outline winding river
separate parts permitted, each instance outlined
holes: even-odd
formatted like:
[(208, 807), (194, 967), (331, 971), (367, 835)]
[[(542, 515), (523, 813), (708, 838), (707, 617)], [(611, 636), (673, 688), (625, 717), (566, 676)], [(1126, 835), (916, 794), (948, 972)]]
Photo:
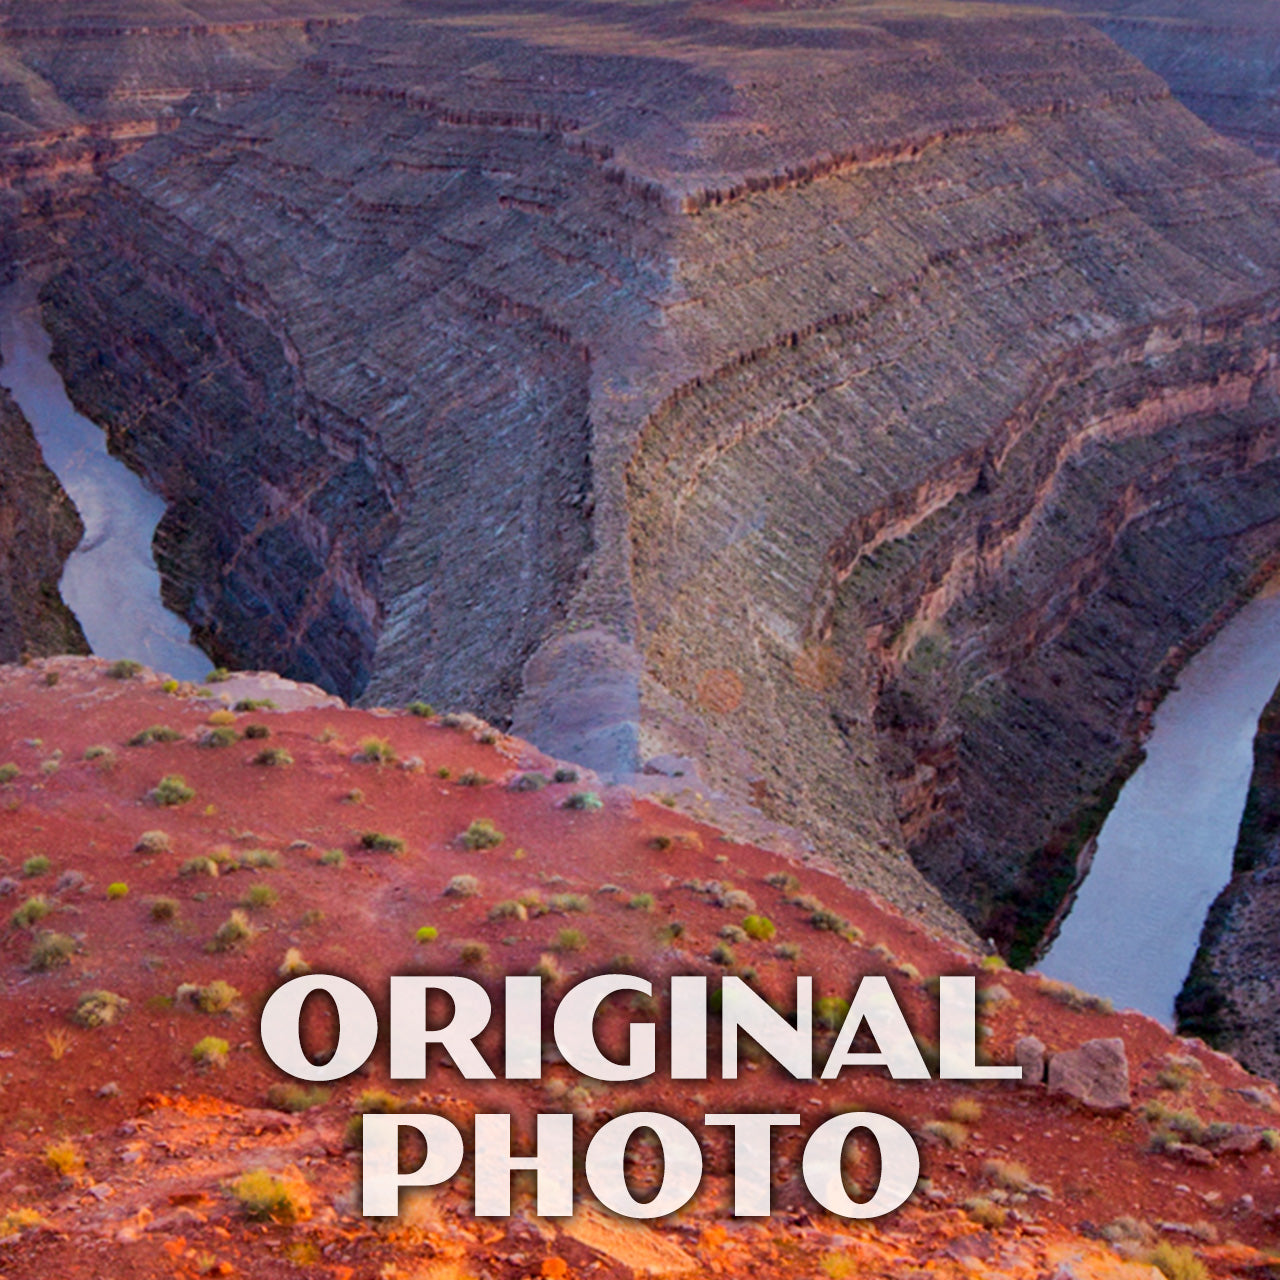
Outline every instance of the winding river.
[(26, 278), (0, 292), (0, 384), (9, 390), (36, 434), (46, 462), (73, 501), (86, 528), (83, 540), (67, 561), (60, 583), (62, 597), (79, 621), (93, 653), (106, 658), (131, 658), (180, 679), (201, 680), (210, 669), (210, 660), (190, 642), (188, 626), (161, 603), (159, 576), (151, 546), (165, 504), (133, 471), (108, 453), (104, 432), (73, 409), (59, 374), (50, 362), (51, 340), (42, 325), (37, 304), (38, 283)]
[(1187, 666), (1155, 714), (1144, 761), (1127, 782), (1099, 834), (1093, 862), (1056, 940), (1038, 966), (1042, 973), (1111, 998), (1117, 1007), (1135, 1008), (1172, 1026), (1174, 1001), (1190, 967), (1209, 906), (1230, 877), (1233, 853), (1252, 768), (1252, 746), (1258, 719), (1280, 677), (1280, 591), (1272, 590), (1249, 602)]

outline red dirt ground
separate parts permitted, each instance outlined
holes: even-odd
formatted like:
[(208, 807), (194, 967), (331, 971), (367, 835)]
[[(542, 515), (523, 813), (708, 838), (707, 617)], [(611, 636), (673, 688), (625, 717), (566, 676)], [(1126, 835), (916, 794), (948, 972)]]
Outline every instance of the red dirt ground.
[[(97, 660), (58, 659), (0, 669), (0, 761), (19, 770), (0, 790), (0, 872), (6, 923), (0, 931), (0, 1144), (0, 1277), (227, 1275), (429, 1276), (441, 1280), (653, 1273), (920, 1276), (1150, 1275), (1101, 1238), (1123, 1216), (1143, 1224), (1129, 1254), (1143, 1255), (1158, 1236), (1194, 1250), (1214, 1274), (1270, 1274), (1280, 1220), (1279, 1151), (1153, 1153), (1146, 1103), (1251, 1132), (1277, 1123), (1275, 1090), (1199, 1043), (1180, 1041), (1146, 1017), (1072, 1008), (1035, 976), (994, 970), (823, 871), (729, 839), (665, 806), (583, 780), (520, 793), (504, 786), (518, 771), (556, 766), (513, 738), (410, 714), (327, 707), (237, 714), (231, 746), (197, 746), (215, 703), (149, 677), (115, 680)], [(713, 884), (746, 892), (778, 928), (774, 940), (732, 943), (733, 963), (786, 1008), (797, 972), (815, 975), (815, 995), (848, 996), (859, 975), (886, 973), (913, 1028), (936, 1041), (937, 1010), (926, 981), (935, 974), (974, 973), (995, 994), (984, 1007), (991, 1058), (1009, 1062), (1018, 1037), (1035, 1033), (1054, 1051), (1103, 1035), (1124, 1038), (1134, 1080), (1134, 1108), (1104, 1116), (1037, 1088), (1000, 1083), (890, 1081), (879, 1068), (846, 1072), (839, 1082), (798, 1082), (767, 1061), (747, 1061), (741, 1080), (600, 1085), (550, 1061), (541, 1082), (470, 1083), (436, 1059), (425, 1082), (387, 1081), (384, 1043), (364, 1071), (335, 1085), (326, 1100), (295, 1117), (269, 1107), (267, 1089), (286, 1080), (260, 1049), (257, 1017), (291, 946), (314, 971), (345, 974), (380, 999), (390, 973), (465, 972), (490, 986), (500, 1016), (502, 974), (522, 974), (551, 954), (569, 982), (593, 972), (634, 971), (661, 982), (676, 973), (725, 973), (710, 957), (725, 924), (739, 924), (751, 908), (716, 905)], [(806, 1132), (838, 1110), (884, 1111), (921, 1135), (923, 1186), (897, 1214), (863, 1225), (821, 1212), (797, 1179), (798, 1135), (776, 1142), (775, 1214), (766, 1224), (731, 1218), (727, 1131), (710, 1130), (703, 1190), (692, 1205), (657, 1225), (621, 1223), (586, 1207), (571, 1223), (538, 1220), (520, 1199), (510, 1220), (472, 1218), (466, 1169), (449, 1189), (417, 1195), (389, 1225), (358, 1215), (359, 1155), (343, 1137), (362, 1091), (390, 1090), (407, 1110), (439, 1110), (464, 1125), (475, 1110), (511, 1112), (526, 1134), (537, 1111), (574, 1111), (584, 1136), (610, 1115), (635, 1108), (669, 1112), (699, 1132), (705, 1111), (800, 1111)], [(245, 1169), (295, 1167), (310, 1188), (312, 1214), (296, 1224), (251, 1221), (227, 1187)], [(217, 928), (257, 884), (271, 887), (274, 903), (245, 909), (256, 931), (248, 944), (227, 953), (208, 950)], [(116, 1024), (83, 1030), (68, 1018), (83, 991), (113, 991), (131, 1002)], [(581, 895), (587, 908), (490, 919), (491, 908), (524, 892)], [(79, 951), (66, 966), (37, 973), (28, 958), (41, 929), (72, 935)], [(229, 1012), (201, 1014), (177, 987), (227, 980), (242, 994)], [(856, 941), (812, 926), (793, 895), (811, 894), (861, 931)], [(990, 1160), (1019, 1161), (1046, 1194), (993, 1189)], [(457, 838), (475, 818), (489, 818), (505, 836), (496, 848), (468, 852)], [(166, 809), (146, 797), (170, 773), (184, 777), (195, 798)], [(191, 1047), (210, 1034), (231, 1045), (225, 1068), (198, 1066)], [(53, 910), (31, 928), (7, 920), (32, 894), (44, 894)], [(387, 739), (397, 762), (371, 765), (353, 759), (365, 737)], [(67, 1138), (85, 1167), (55, 1173), (45, 1156)], [(172, 727), (180, 740), (128, 747), (127, 740), (153, 724)], [(607, 1046), (638, 1013), (619, 1004), (603, 1018)], [(366, 830), (402, 838), (400, 855), (362, 849)], [(923, 1128), (954, 1114), (965, 1120), (950, 1146)], [(180, 875), (187, 859), (215, 854), (221, 875)], [(657, 1177), (652, 1151), (639, 1149), (632, 1176), (642, 1185)], [(973, 1198), (1001, 1202), (1004, 1224), (982, 1225)], [(569, 810), (567, 796), (599, 789), (602, 810)], [(169, 851), (135, 852), (143, 831), (168, 833)], [(476, 897), (443, 896), (457, 874), (479, 879)], [(263, 748), (284, 747), (294, 763), (270, 767), (253, 762)], [(277, 868), (237, 865), (254, 849), (276, 853)], [(564, 928), (581, 930), (581, 950), (556, 951)], [(152, 919), (155, 898), (176, 899), (174, 919)], [(464, 966), (464, 942), (482, 942), (488, 952)], [(794, 875), (798, 888), (766, 884), (778, 871)], [(22, 864), (40, 855), (50, 867), (26, 876)], [(345, 866), (321, 864), (329, 849), (344, 850)], [(251, 723), (268, 728), (264, 741), (242, 736)], [(864, 1154), (852, 1176), (875, 1181)], [(439, 930), (431, 944), (414, 938), (423, 924)], [(490, 780), (463, 786), (467, 769)], [(96, 745), (113, 757), (85, 760)]]

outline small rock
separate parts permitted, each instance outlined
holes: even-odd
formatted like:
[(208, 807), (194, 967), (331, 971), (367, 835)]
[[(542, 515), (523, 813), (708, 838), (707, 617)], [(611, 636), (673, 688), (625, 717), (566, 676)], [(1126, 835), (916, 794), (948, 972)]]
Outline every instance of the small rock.
[(1037, 1036), (1024, 1036), (1017, 1042), (1014, 1052), (1015, 1063), (1023, 1068), (1022, 1081), (1023, 1085), (1042, 1085), (1045, 1079), (1045, 1045)]
[(1048, 1075), (1049, 1093), (1062, 1093), (1075, 1098), (1094, 1110), (1121, 1110), (1131, 1106), (1130, 1077), (1124, 1042), (1119, 1037), (1087, 1041), (1077, 1049), (1056, 1054), (1049, 1060)]
[(88, 1194), (94, 1197), (97, 1201), (101, 1203), (115, 1194), (114, 1187), (108, 1183), (102, 1182), (98, 1182), (88, 1187)]
[(120, 1091), (118, 1083), (112, 1081), (104, 1084), (96, 1090), (96, 1096), (103, 1098), (113, 1097), (118, 1095)]

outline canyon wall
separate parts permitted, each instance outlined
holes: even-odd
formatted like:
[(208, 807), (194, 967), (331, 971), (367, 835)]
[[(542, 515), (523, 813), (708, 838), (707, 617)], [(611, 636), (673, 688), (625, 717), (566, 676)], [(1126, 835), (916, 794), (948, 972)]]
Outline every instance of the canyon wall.
[(887, 897), (961, 930), (904, 852), (972, 923), (1014, 946), (1046, 881), (1067, 872), (1165, 679), (1241, 598), (1280, 548), (1280, 416), (1276, 401), (1280, 172), (1202, 125), (1153, 74), (1082, 22), (952, 5), (945, 16), (856, 5), (796, 13), (710, 5), (653, 9), (515, 4), (354, 21), (322, 37), (291, 73), (219, 111), (204, 107), (111, 169), (45, 305), (73, 396), (171, 502), (157, 542), (169, 597), (226, 662), (275, 668), (371, 703), (415, 697), (478, 709), (551, 750), (621, 775), (670, 754), (700, 760), (701, 781), (804, 831)]
[(1232, 878), (1210, 908), (1190, 974), (1177, 1002), (1178, 1028), (1185, 1034), (1198, 1035), (1258, 1073), (1280, 1080), (1280, 956), (1277, 949), (1277, 923), (1280, 919), (1280, 692), (1278, 688), (1261, 715), (1255, 740), (1253, 772), (1233, 860)]
[(57, 593), (63, 562), (80, 540), (84, 528), (69, 499), (43, 461), (33, 432), (6, 390), (0, 389), (0, 564), (0, 662), (11, 663), (29, 655), (88, 652), (80, 627)]

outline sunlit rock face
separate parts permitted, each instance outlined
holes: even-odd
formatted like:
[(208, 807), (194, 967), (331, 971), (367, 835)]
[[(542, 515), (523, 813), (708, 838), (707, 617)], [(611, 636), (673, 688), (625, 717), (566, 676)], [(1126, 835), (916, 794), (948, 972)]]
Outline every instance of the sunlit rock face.
[(1280, 544), (1275, 381), (1279, 174), (1183, 108), (1162, 81), (1088, 24), (1053, 16), (1011, 17), (974, 4), (931, 13), (837, 5), (811, 10), (510, 4), (305, 27), (306, 54), (268, 87), (201, 108), (111, 168), (45, 301), (72, 394), (171, 501), (158, 543), (169, 598), (228, 663), (277, 669), (373, 704), (421, 696), (502, 719), (546, 748), (622, 774), (659, 755), (699, 760), (702, 781), (804, 831), (882, 892), (957, 928), (903, 852), (976, 924), (1009, 941), (1048, 873), (1071, 861), (1090, 810), (1131, 746), (1138, 721), (1181, 653), (1232, 608)]

